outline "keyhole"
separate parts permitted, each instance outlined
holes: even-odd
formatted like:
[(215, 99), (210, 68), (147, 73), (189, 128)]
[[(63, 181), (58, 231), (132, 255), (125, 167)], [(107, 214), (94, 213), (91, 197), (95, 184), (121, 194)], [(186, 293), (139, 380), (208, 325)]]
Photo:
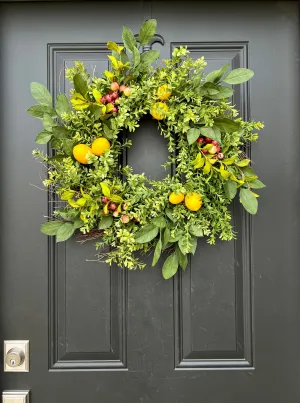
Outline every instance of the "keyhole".
[(10, 361), (11, 366), (14, 366), (16, 364), (16, 360), (12, 359)]

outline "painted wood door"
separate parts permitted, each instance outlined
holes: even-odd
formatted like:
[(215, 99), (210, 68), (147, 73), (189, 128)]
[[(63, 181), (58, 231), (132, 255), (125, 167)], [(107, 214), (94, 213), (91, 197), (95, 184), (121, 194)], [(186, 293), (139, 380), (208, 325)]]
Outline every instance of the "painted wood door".
[[(2, 253), (0, 277), (0, 324), (1, 340), (30, 339), (30, 373), (5, 373), (0, 376), (2, 389), (31, 389), (30, 403), (166, 403), (193, 403), (198, 400), (207, 403), (267, 403), (298, 402), (300, 397), (299, 382), (300, 291), (299, 252), (299, 190), (298, 155), (299, 149), (299, 57), (298, 24), (299, 6), (297, 2), (219, 2), (116, 1), (112, 2), (2, 2), (0, 6), (1, 158), (1, 235)], [(235, 242), (218, 242), (214, 248), (201, 240), (187, 271), (170, 281), (162, 280), (160, 268), (147, 267), (143, 272), (128, 272), (85, 260), (94, 258), (93, 244), (78, 245), (75, 238), (58, 246), (39, 232), (39, 226), (48, 213), (47, 193), (29, 185), (41, 186), (40, 165), (30, 156), (40, 125), (24, 112), (32, 103), (29, 87), (32, 80), (47, 84), (54, 95), (59, 91), (70, 91), (63, 70), (75, 60), (82, 60), (99, 74), (108, 66), (106, 40), (120, 41), (123, 24), (137, 31), (141, 23), (149, 17), (158, 19), (158, 32), (165, 40), (164, 46), (155, 45), (163, 58), (169, 58), (173, 48), (180, 44), (187, 46), (194, 58), (205, 55), (211, 70), (230, 62), (232, 68), (251, 67), (256, 73), (249, 86), (241, 86), (233, 100), (244, 116), (264, 121), (266, 126), (259, 141), (251, 150), (256, 170), (267, 186), (261, 197), (259, 214), (253, 220), (234, 204), (234, 225), (239, 237)], [(131, 137), (134, 143), (128, 154), (128, 162), (136, 172), (144, 172), (152, 178), (163, 178), (166, 172), (160, 166), (168, 157), (164, 140), (158, 135), (155, 122), (147, 119)]]

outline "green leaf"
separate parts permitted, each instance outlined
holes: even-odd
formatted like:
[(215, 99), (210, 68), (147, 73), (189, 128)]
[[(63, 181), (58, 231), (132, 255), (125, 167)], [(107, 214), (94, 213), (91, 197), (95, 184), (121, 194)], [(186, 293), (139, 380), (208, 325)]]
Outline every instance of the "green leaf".
[(169, 242), (169, 241), (171, 237), (171, 233), (169, 228), (167, 227), (166, 227), (163, 232), (162, 237), (162, 244), (163, 250)]
[(195, 128), (192, 128), (188, 130), (187, 135), (188, 144), (190, 145), (194, 143), (198, 138), (200, 135), (200, 130)]
[(180, 238), (178, 242), (178, 245), (181, 251), (184, 255), (188, 253), (189, 253), (190, 249), (190, 246), (189, 241), (188, 243), (186, 239), (184, 236)]
[(224, 78), (223, 81), (229, 84), (239, 84), (243, 83), (247, 81), (253, 77), (254, 73), (252, 70), (245, 68), (237, 68), (228, 73)]
[(174, 222), (176, 221), (174, 217), (173, 216), (173, 210), (170, 208), (166, 208), (165, 211), (166, 214), (169, 219), (173, 222)]
[(258, 209), (258, 203), (257, 199), (249, 189), (245, 189), (241, 188), (240, 191), (240, 201), (245, 209), (247, 211), (251, 214), (256, 214)]
[(163, 228), (166, 227), (167, 221), (166, 223), (166, 219), (162, 216), (161, 216), (154, 218), (152, 221), (152, 222), (155, 226), (159, 228)]
[(74, 143), (72, 139), (63, 139), (62, 143), (63, 151), (64, 151), (66, 155), (71, 156), (73, 155), (73, 151)]
[(103, 195), (107, 197), (110, 197), (110, 189), (108, 185), (106, 183), (102, 182), (100, 184), (102, 191)]
[(89, 109), (93, 115), (95, 120), (101, 119), (99, 118), (103, 115), (102, 110), (102, 106), (93, 104), (89, 106)]
[(62, 223), (64, 224), (60, 226), (56, 234), (56, 242), (62, 242), (70, 238), (73, 234), (75, 230), (73, 223), (72, 223), (66, 222), (68, 223)]
[(135, 47), (134, 46), (133, 51), (132, 62), (135, 68), (140, 62), (140, 54), (139, 50)]
[(141, 27), (139, 33), (138, 40), (139, 38), (140, 45), (145, 45), (149, 43), (153, 38), (153, 37), (155, 34), (157, 25), (157, 21), (155, 19), (151, 19), (149, 20), (144, 22)]
[(117, 52), (118, 54), (122, 51), (123, 47), (118, 45), (117, 43), (110, 41), (108, 42), (107, 43), (107, 48), (110, 50)]
[(103, 128), (105, 136), (108, 139), (112, 139), (114, 138), (112, 130), (105, 124), (103, 124)]
[(70, 190), (63, 192), (61, 196), (60, 195), (61, 200), (65, 200), (63, 201), (71, 199), (74, 196), (75, 192), (76, 191)]
[(31, 89), (31, 93), (34, 99), (40, 103), (40, 104), (50, 106), (48, 107), (52, 107), (52, 99), (51, 95), (46, 87), (41, 84), (36, 82), (32, 82), (30, 87)]
[(121, 196), (120, 198), (120, 196), (115, 194), (111, 194), (110, 199), (112, 202), (120, 204), (120, 202), (121, 204), (123, 200)]
[(46, 130), (51, 132), (52, 131), (52, 127), (57, 126), (57, 122), (53, 119), (52, 118), (49, 114), (45, 113), (43, 119), (43, 125), (45, 129)]
[(236, 195), (237, 191), (236, 183), (233, 181), (230, 180), (225, 183), (224, 188), (226, 194), (228, 198), (232, 200)]
[(156, 237), (159, 231), (158, 227), (152, 224), (147, 224), (135, 233), (135, 240), (136, 242), (141, 244), (150, 242), (152, 240)]
[(205, 174), (208, 174), (211, 170), (211, 165), (209, 161), (207, 159), (204, 167), (203, 170), (204, 175)]
[(244, 167), (248, 166), (251, 161), (249, 160), (251, 159), (245, 159), (238, 161), (234, 164), (240, 167)]
[(27, 111), (30, 115), (34, 117), (39, 119), (43, 119), (45, 113), (49, 114), (52, 117), (56, 117), (56, 111), (51, 107), (44, 105), (39, 104), (37, 105), (31, 106)]
[(109, 215), (105, 215), (104, 217), (103, 215), (98, 225), (98, 229), (106, 229), (110, 227), (113, 223), (113, 217)]
[(145, 67), (151, 65), (154, 61), (158, 59), (160, 54), (160, 51), (156, 50), (150, 50), (146, 52), (142, 54), (141, 53), (140, 60), (141, 64)]
[(52, 134), (45, 130), (42, 130), (37, 136), (35, 140), (36, 143), (39, 144), (47, 144), (50, 140), (52, 136)]
[(227, 118), (215, 118), (214, 121), (214, 125), (218, 127), (221, 131), (225, 132), (229, 132), (229, 133), (233, 132), (238, 131), (239, 127), (239, 124), (235, 122), (231, 119)]
[(223, 164), (228, 165), (232, 165), (235, 161), (237, 157), (234, 156), (234, 157), (227, 158), (222, 161)]
[(178, 260), (180, 266), (184, 271), (186, 268), (188, 263), (188, 259), (187, 255), (183, 254), (178, 246), (176, 246), (176, 252)]
[(218, 100), (219, 99), (228, 98), (232, 97), (233, 93), (233, 89), (226, 86), (220, 86), (219, 84), (218, 88), (219, 92), (217, 94), (213, 95), (210, 96), (210, 99)]
[(56, 108), (57, 114), (61, 117), (63, 113), (65, 113), (69, 114), (71, 111), (71, 107), (68, 100), (67, 96), (64, 94), (59, 94), (56, 99)]
[(138, 47), (137, 46), (136, 40), (133, 33), (129, 28), (125, 27), (123, 27), (122, 36), (123, 41), (126, 48), (127, 49), (131, 52), (133, 52), (134, 47)]
[(74, 83), (75, 92), (81, 94), (84, 98), (88, 90), (88, 86), (87, 83), (80, 74), (76, 74), (73, 79)]
[(195, 237), (194, 236), (191, 240), (191, 253), (194, 255), (196, 251), (197, 247), (197, 238)]
[(56, 235), (58, 230), (64, 223), (59, 221), (50, 221), (43, 224), (42, 225), (40, 229), (42, 233), (43, 233), (50, 236)]
[(157, 243), (155, 248), (154, 253), (152, 264), (152, 266), (155, 266), (159, 259), (161, 255), (162, 249), (162, 242), (160, 238), (159, 239)]
[(201, 95), (207, 95), (209, 96), (218, 94), (219, 90), (218, 91), (218, 86), (210, 82), (206, 82), (206, 83), (202, 85), (199, 89), (200, 96)]
[(219, 142), (221, 145), (221, 134), (220, 129), (216, 126), (211, 127), (202, 127), (200, 128), (200, 132), (203, 136), (208, 137), (213, 140), (215, 140)]
[(54, 137), (62, 139), (67, 138), (71, 136), (71, 134), (67, 128), (63, 126), (54, 126), (56, 127), (52, 127), (52, 133)]
[(248, 178), (255, 177), (254, 179), (258, 178), (257, 177), (257, 175), (256, 175), (254, 170), (250, 167), (244, 167), (243, 166), (242, 171), (245, 177), (250, 177)]
[(222, 68), (213, 71), (209, 73), (206, 77), (206, 82), (211, 82), (216, 83), (220, 81), (223, 75), (230, 66), (230, 64), (228, 64), (221, 67)]
[(79, 218), (77, 218), (73, 223), (74, 230), (75, 230), (83, 226), (84, 224), (84, 222)]
[(203, 237), (203, 231), (201, 227), (197, 225), (191, 225), (189, 228), (189, 232), (193, 235), (197, 237)]
[(125, 63), (129, 62), (129, 58), (125, 51), (123, 49), (120, 54), (120, 60), (123, 64), (127, 64)]
[(168, 279), (175, 275), (178, 269), (179, 261), (178, 263), (178, 258), (176, 252), (175, 252), (166, 258), (168, 259), (166, 259), (162, 268), (162, 272), (164, 279)]
[(254, 180), (250, 182), (249, 181), (249, 186), (252, 188), (257, 189), (264, 188), (265, 186), (260, 180), (256, 179)]

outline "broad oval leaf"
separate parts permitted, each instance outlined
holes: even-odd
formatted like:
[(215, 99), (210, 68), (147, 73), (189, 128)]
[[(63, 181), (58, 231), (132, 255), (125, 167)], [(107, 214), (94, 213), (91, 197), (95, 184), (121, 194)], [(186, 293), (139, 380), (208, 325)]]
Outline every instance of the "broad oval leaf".
[(236, 195), (237, 191), (237, 187), (235, 182), (230, 180), (228, 180), (224, 185), (224, 189), (227, 197), (232, 200)]
[(175, 218), (173, 216), (173, 210), (170, 208), (166, 208), (165, 211), (166, 214), (169, 219), (173, 222), (175, 222)]
[(157, 235), (159, 231), (158, 227), (152, 224), (147, 224), (138, 231), (135, 234), (135, 240), (136, 242), (141, 244), (143, 243), (147, 243), (154, 239)]
[(160, 51), (156, 50), (150, 50), (146, 52), (142, 54), (141, 54), (140, 58), (140, 62), (144, 65), (142, 66), (147, 66), (151, 65), (154, 61), (158, 59), (160, 54)]
[(264, 188), (265, 186), (260, 180), (256, 179), (254, 180), (250, 182), (249, 181), (249, 186), (252, 188), (257, 189)]
[(241, 160), (236, 162), (235, 165), (236, 165), (240, 167), (244, 167), (248, 166), (251, 161), (249, 160), (251, 159), (243, 159)]
[(233, 89), (225, 86), (220, 86), (219, 84), (218, 88), (219, 92), (217, 94), (209, 96), (211, 97), (209, 98), (216, 100), (225, 98), (229, 98), (232, 97), (233, 93)]
[(48, 90), (45, 86), (37, 82), (32, 82), (30, 86), (32, 97), (41, 104), (46, 105), (50, 107), (52, 107), (52, 99), (51, 95)]
[(258, 203), (257, 199), (254, 195), (249, 189), (245, 189), (241, 188), (240, 191), (240, 201), (243, 206), (247, 212), (248, 211), (251, 214), (256, 214), (258, 209)]
[(40, 229), (42, 233), (46, 234), (47, 235), (52, 236), (56, 235), (58, 230), (64, 223), (65, 222), (57, 221), (50, 221), (43, 224), (42, 225)]
[(132, 62), (135, 68), (140, 62), (140, 54), (139, 50), (135, 47), (134, 46), (133, 51)]
[(75, 192), (76, 191), (71, 190), (67, 190), (69, 191), (65, 191), (60, 197), (62, 201), (63, 200), (65, 201), (70, 199), (74, 196)]
[(56, 99), (56, 108), (57, 114), (61, 117), (63, 113), (69, 114), (71, 111), (71, 107), (68, 100), (67, 96), (64, 94), (59, 94)]
[(224, 78), (223, 81), (229, 84), (239, 84), (243, 83), (247, 81), (253, 77), (254, 73), (252, 70), (245, 68), (237, 68), (228, 73)]
[(38, 104), (39, 105), (34, 105), (27, 109), (27, 112), (32, 116), (39, 119), (43, 119), (45, 113), (49, 114), (52, 117), (56, 117), (56, 111), (51, 107), (46, 105)]
[(140, 45), (144, 45), (149, 43), (152, 39), (155, 34), (157, 26), (157, 22), (155, 19), (151, 19), (146, 21), (142, 24), (142, 25), (139, 32), (139, 39)]
[(202, 237), (203, 235), (203, 231), (201, 227), (197, 225), (191, 225), (189, 228), (189, 232), (193, 235), (197, 237)]
[(162, 242), (160, 238), (159, 239), (157, 243), (155, 248), (154, 253), (152, 264), (152, 266), (155, 266), (159, 259), (161, 255), (162, 249)]
[(233, 132), (238, 131), (239, 127), (239, 124), (231, 119), (227, 118), (215, 118), (214, 121), (214, 125), (218, 127), (221, 131), (225, 132), (229, 132), (229, 133)]
[(42, 130), (37, 136), (35, 140), (36, 143), (39, 144), (46, 144), (51, 140), (52, 134), (45, 130)]
[(59, 138), (61, 139), (70, 137), (71, 135), (71, 134), (68, 129), (64, 126), (54, 126), (56, 127), (52, 127), (52, 133), (54, 137)]
[(162, 244), (163, 250), (169, 242), (169, 241), (171, 237), (171, 233), (169, 228), (167, 227), (163, 230), (162, 239)]
[(133, 33), (129, 28), (125, 27), (123, 27), (122, 36), (123, 41), (126, 48), (127, 49), (131, 52), (133, 52), (134, 47), (138, 47), (137, 46), (136, 40)]
[(53, 119), (52, 118), (49, 114), (45, 113), (43, 119), (43, 125), (45, 129), (46, 130), (51, 132), (53, 127), (57, 125), (57, 122)]
[(155, 226), (159, 228), (163, 228), (166, 227), (167, 221), (166, 223), (166, 219), (162, 216), (161, 216), (154, 218), (153, 221), (152, 221)]
[(66, 222), (68, 223), (63, 223), (63, 225), (59, 227), (59, 228), (56, 234), (56, 242), (62, 242), (70, 238), (73, 234), (75, 230), (73, 223)]
[(167, 257), (162, 268), (162, 272), (164, 279), (168, 279), (174, 276), (178, 270), (178, 264), (179, 266), (178, 258), (176, 252), (174, 252), (169, 256)]
[(74, 83), (75, 92), (80, 94), (84, 97), (85, 96), (88, 90), (88, 86), (87, 83), (80, 74), (76, 74), (73, 79)]
[(221, 67), (222, 68), (213, 71), (209, 73), (206, 77), (206, 82), (211, 82), (216, 83), (220, 81), (223, 75), (230, 66), (230, 64), (228, 64)]
[(106, 229), (110, 227), (113, 223), (113, 219), (112, 216), (108, 215), (105, 215), (104, 217), (103, 215), (98, 225), (98, 229)]
[(192, 128), (188, 130), (187, 135), (188, 144), (190, 145), (194, 143), (198, 138), (200, 135), (200, 130), (195, 128)]
[(187, 255), (183, 254), (178, 246), (176, 246), (176, 252), (178, 260), (180, 266), (184, 271), (186, 268), (188, 263), (188, 259)]
[(106, 183), (102, 182), (100, 184), (102, 191), (103, 195), (107, 197), (110, 197), (110, 189), (108, 185)]

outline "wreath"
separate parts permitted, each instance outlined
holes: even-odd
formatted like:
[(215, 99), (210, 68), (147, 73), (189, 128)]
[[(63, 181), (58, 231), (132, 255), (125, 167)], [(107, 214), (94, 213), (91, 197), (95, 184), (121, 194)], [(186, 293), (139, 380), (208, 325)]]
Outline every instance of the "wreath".
[[(112, 42), (107, 43), (111, 68), (100, 77), (90, 77), (82, 62), (75, 62), (74, 67), (66, 69), (66, 76), (74, 86), (69, 98), (64, 94), (58, 94), (54, 109), (51, 95), (45, 87), (38, 83), (31, 83), (31, 94), (38, 103), (27, 110), (31, 115), (42, 120), (44, 128), (36, 137), (36, 144), (50, 143), (49, 155), (38, 149), (32, 153), (47, 166), (47, 178), (42, 182), (48, 189), (53, 208), (50, 220), (41, 226), (41, 230), (45, 235), (56, 236), (56, 242), (66, 241), (78, 230), (78, 241), (95, 240), (97, 260), (131, 269), (142, 269), (146, 266), (139, 258), (140, 253), (147, 254), (153, 250), (153, 267), (163, 254), (165, 258), (162, 268), (163, 277), (167, 279), (173, 276), (180, 266), (185, 271), (188, 261), (188, 254), (195, 253), (198, 237), (206, 237), (209, 244), (214, 244), (217, 238), (228, 241), (237, 237), (231, 225), (231, 213), (228, 207), (238, 193), (241, 204), (251, 214), (256, 214), (258, 206), (257, 195), (253, 190), (265, 187), (251, 167), (251, 161), (246, 154), (249, 143), (258, 140), (257, 131), (264, 127), (261, 122), (243, 120), (230, 101), (233, 94), (232, 85), (244, 83), (254, 75), (253, 71), (245, 68), (238, 68), (228, 72), (230, 66), (226, 65), (205, 75), (203, 71), (206, 63), (203, 57), (193, 61), (185, 47), (174, 48), (171, 59), (162, 61), (156, 68), (151, 67), (159, 57), (159, 50), (145, 50), (154, 37), (157, 23), (153, 19), (145, 22), (136, 36), (125, 26), (122, 33), (123, 45)], [(151, 180), (144, 174), (135, 174), (130, 166), (123, 166), (121, 156), (131, 146), (130, 133), (140, 126), (141, 118), (147, 114), (157, 121), (160, 133), (168, 142), (169, 158), (163, 167), (173, 170), (162, 181)]]

